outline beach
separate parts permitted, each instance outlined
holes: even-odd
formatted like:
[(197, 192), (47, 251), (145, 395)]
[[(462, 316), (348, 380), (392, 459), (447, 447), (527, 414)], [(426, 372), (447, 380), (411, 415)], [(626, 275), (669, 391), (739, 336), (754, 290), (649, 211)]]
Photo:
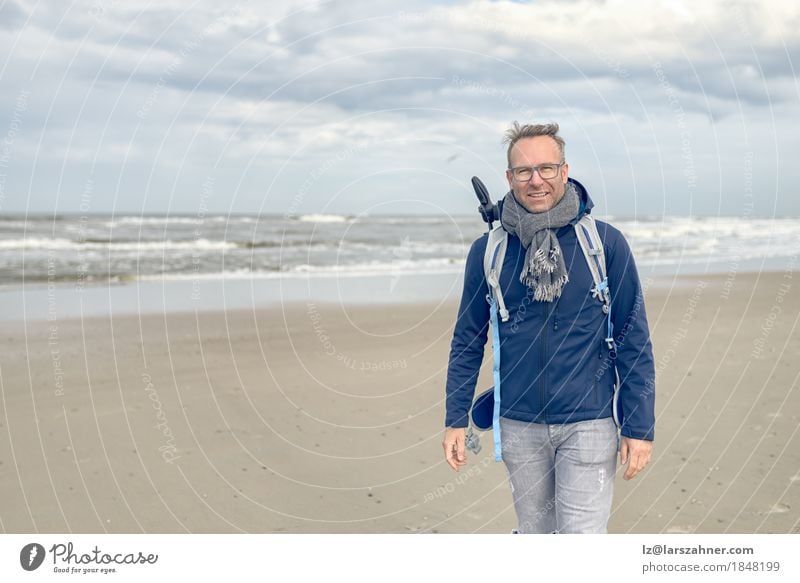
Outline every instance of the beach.
[[(516, 524), (504, 466), (491, 458), (491, 433), (482, 433), (483, 450), (457, 474), (444, 463), (442, 448), (446, 367), (458, 302), (450, 296), (445, 300), (366, 305), (310, 300), (261, 308), (54, 318), (4, 322), (0, 355), (0, 529), (5, 532), (221, 533), (508, 533)], [(610, 533), (800, 533), (800, 338), (800, 284), (792, 264), (783, 271), (684, 276), (655, 282), (643, 277), (657, 371), (657, 425), (653, 462), (638, 478), (626, 483), (618, 469)], [(491, 386), (491, 349), (487, 348), (478, 390)]]

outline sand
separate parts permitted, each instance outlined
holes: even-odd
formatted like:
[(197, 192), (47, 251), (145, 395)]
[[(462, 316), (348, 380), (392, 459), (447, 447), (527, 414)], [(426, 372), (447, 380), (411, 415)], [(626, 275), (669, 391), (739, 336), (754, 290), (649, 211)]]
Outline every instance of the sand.
[[(443, 390), (456, 303), (359, 307), (316, 304), (291, 305), (281, 309), (54, 320), (3, 325), (0, 358), (0, 528), (3, 532), (220, 533), (224, 532), (371, 533), (506, 533), (516, 524), (504, 468), (490, 459), (491, 434), (483, 434), (484, 450), (457, 475), (444, 463), (442, 454)], [(751, 533), (800, 531), (800, 414), (798, 318), (800, 314), (800, 283), (786, 273), (702, 276), (645, 284), (657, 366), (657, 423), (654, 461), (637, 479), (624, 483), (618, 470), (611, 533)], [(488, 348), (479, 388), (490, 387)]]

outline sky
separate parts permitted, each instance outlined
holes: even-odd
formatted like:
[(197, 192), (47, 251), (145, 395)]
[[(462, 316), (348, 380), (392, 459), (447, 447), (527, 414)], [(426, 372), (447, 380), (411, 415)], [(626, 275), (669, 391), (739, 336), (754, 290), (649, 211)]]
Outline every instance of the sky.
[(673, 215), (759, 217), (800, 216), (800, 81), (800, 1), (557, 1), (388, 2), (371, 0), (237, 2), (122, 0), (36, 1), (0, 0), (0, 214), (41, 213), (206, 214), (470, 214), (477, 207), (469, 178), (480, 176), (496, 199), (506, 193), (504, 131), (512, 121), (560, 123), (570, 174), (587, 186), (600, 215), (646, 218)]

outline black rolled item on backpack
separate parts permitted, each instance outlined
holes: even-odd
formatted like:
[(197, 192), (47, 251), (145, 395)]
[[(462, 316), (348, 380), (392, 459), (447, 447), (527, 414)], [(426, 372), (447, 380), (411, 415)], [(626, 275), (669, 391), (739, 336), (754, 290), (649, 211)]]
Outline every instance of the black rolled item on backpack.
[(488, 223), (491, 229), (493, 221), (499, 221), (500, 219), (498, 206), (492, 202), (489, 192), (484, 184), (477, 176), (473, 176), (471, 180), (474, 190), (480, 204), (478, 210), (484, 221)]

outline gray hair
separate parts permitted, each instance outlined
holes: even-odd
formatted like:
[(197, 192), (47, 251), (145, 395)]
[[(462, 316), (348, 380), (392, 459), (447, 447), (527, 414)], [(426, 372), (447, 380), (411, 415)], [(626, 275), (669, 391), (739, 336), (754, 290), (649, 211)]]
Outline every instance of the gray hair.
[(547, 136), (553, 139), (556, 143), (559, 149), (561, 159), (560, 160), (561, 164), (565, 162), (565, 142), (563, 138), (558, 135), (559, 127), (558, 123), (540, 124), (529, 124), (521, 125), (515, 120), (505, 134), (503, 142), (508, 144), (507, 157), (509, 169), (511, 166), (511, 152), (516, 142), (521, 139), (542, 136)]

